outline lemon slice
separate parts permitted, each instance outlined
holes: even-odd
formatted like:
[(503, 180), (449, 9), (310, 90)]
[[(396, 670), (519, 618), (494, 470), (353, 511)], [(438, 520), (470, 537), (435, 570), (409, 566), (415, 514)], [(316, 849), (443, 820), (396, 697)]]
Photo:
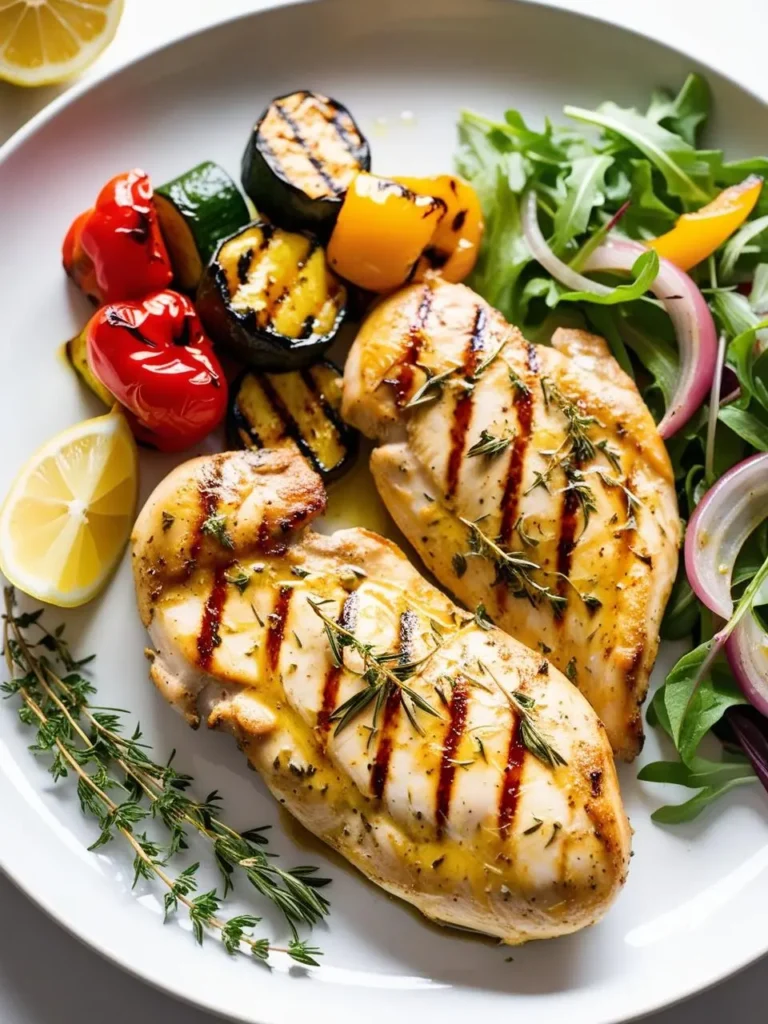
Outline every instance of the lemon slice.
[(0, 568), (11, 583), (34, 598), (63, 607), (75, 607), (91, 599), (105, 584), (120, 558), (131, 531), (137, 498), (138, 460), (135, 442), (127, 422), (118, 410), (84, 422), (61, 432), (33, 455), (15, 481), (0, 512)]
[(123, 0), (0, 0), (0, 78), (22, 86), (38, 86), (58, 82), (84, 71), (113, 39), (123, 11)]

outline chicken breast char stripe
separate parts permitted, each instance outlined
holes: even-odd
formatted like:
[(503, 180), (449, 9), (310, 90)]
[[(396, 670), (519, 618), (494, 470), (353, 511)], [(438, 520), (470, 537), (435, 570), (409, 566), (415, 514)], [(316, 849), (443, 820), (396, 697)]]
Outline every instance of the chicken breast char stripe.
[(526, 645), (547, 655), (583, 692), (604, 723), (616, 755), (630, 761), (642, 746), (641, 708), (658, 647), (660, 621), (676, 572), (681, 531), (670, 460), (653, 420), (633, 381), (614, 361), (603, 339), (582, 331), (559, 329), (550, 346), (532, 344), (469, 288), (430, 279), (382, 299), (362, 325), (345, 367), (343, 416), (380, 445), (372, 452), (371, 469), (385, 506), (432, 573), (469, 609), (482, 603), (495, 623)]
[[(306, 527), (325, 507), (323, 484), (296, 452), (287, 450), (229, 453), (198, 459), (177, 468), (160, 484), (139, 516), (132, 541), (139, 611), (152, 639), (151, 676), (160, 691), (192, 724), (230, 730), (275, 797), (308, 828), (386, 890), (411, 903), (433, 920), (476, 930), (512, 943), (570, 933), (601, 918), (625, 881), (631, 840), (605, 730), (578, 690), (541, 655), (459, 608), (420, 575), (394, 544), (362, 528), (324, 536)], [(379, 688), (346, 723), (340, 723), (338, 709), (370, 687)]]

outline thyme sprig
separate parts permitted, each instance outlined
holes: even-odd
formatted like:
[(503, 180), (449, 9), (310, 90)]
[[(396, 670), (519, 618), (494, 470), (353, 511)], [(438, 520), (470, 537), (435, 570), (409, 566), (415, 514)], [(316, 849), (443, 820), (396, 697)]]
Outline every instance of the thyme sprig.
[(405, 409), (412, 408), (429, 403), (437, 399), (451, 376), (456, 372), (456, 368), (451, 368), (436, 375), (429, 367), (422, 367), (427, 375), (427, 379), (414, 393), (404, 407)]
[(470, 447), (467, 452), (468, 457), (484, 456), (491, 457), (501, 453), (508, 447), (511, 441), (511, 437), (497, 437), (484, 428), (481, 432), (480, 436), (477, 442)]
[[(313, 926), (329, 912), (329, 902), (316, 890), (328, 883), (308, 866), (283, 871), (262, 848), (268, 843), (262, 827), (237, 833), (222, 821), (220, 799), (215, 791), (199, 802), (187, 792), (193, 780), (173, 767), (173, 753), (165, 765), (154, 761), (138, 727), (129, 735), (122, 733), (121, 711), (94, 705), (90, 699), (96, 688), (78, 671), (88, 659), (74, 660), (61, 627), (51, 633), (40, 620), (42, 611), (14, 615), (14, 589), (5, 589), (4, 648), (10, 679), (1, 688), (6, 698), (17, 694), (23, 702), (18, 714), (23, 723), (38, 730), (32, 752), (51, 755), (50, 772), (55, 781), (71, 776), (77, 779), (77, 792), (83, 812), (96, 818), (101, 830), (91, 849), (98, 849), (121, 835), (133, 852), (134, 886), (140, 879), (157, 880), (165, 886), (166, 916), (185, 906), (197, 941), (202, 942), (206, 930), (218, 934), (228, 952), (246, 951), (260, 960), (267, 960), (271, 952), (283, 952), (304, 965), (314, 965), (320, 952), (299, 939), (297, 925)], [(235, 869), (283, 912), (293, 935), (287, 947), (270, 946), (269, 940), (252, 936), (260, 919), (247, 914), (224, 919), (218, 912), (232, 887)], [(174, 879), (166, 868), (171, 859), (187, 848), (190, 827), (209, 842), (224, 883), (221, 896), (215, 889), (195, 896), (199, 863), (187, 867)], [(163, 845), (136, 828), (149, 819), (161, 821), (169, 835)], [(35, 626), (41, 635), (34, 642), (27, 634)]]
[(578, 463), (584, 463), (593, 460), (596, 454), (595, 444), (589, 435), (590, 428), (601, 423), (595, 416), (583, 414), (578, 406), (565, 397), (555, 383), (549, 377), (543, 376), (540, 381), (545, 407), (553, 402), (563, 414), (566, 420), (566, 430), (570, 445), (570, 450)]
[(212, 513), (203, 521), (200, 527), (201, 532), (216, 539), (221, 546), (231, 551), (234, 547), (234, 543), (230, 533), (229, 534), (227, 515), (220, 513)]
[[(435, 645), (420, 659), (404, 660), (399, 652), (376, 652), (374, 645), (362, 641), (352, 632), (324, 613), (321, 606), (324, 602), (307, 597), (309, 605), (322, 621), (334, 663), (359, 676), (366, 685), (333, 711), (329, 719), (336, 723), (335, 736), (365, 709), (373, 704), (372, 730), (376, 730), (379, 716), (391, 695), (399, 691), (402, 706), (414, 730), (423, 736), (424, 731), (414, 715), (417, 709), (437, 718), (443, 717), (430, 703), (406, 682), (432, 659), (449, 638), (436, 639)], [(363, 672), (356, 672), (344, 663), (343, 651), (348, 648), (354, 650), (362, 660)]]
[(482, 667), (509, 704), (512, 709), (520, 718), (520, 737), (527, 750), (551, 769), (568, 763), (553, 746), (549, 738), (544, 735), (538, 726), (534, 716), (536, 701), (529, 695), (520, 690), (510, 691), (503, 687), (488, 666), (483, 663)]
[(532, 573), (543, 571), (538, 563), (519, 553), (508, 551), (501, 547), (497, 539), (490, 538), (476, 522), (459, 517), (460, 522), (469, 530), (469, 550), (465, 557), (478, 556), (488, 561), (494, 566), (496, 573), (495, 584), (503, 583), (515, 597), (526, 597), (532, 605), (537, 606), (542, 599), (546, 600), (556, 609), (561, 608), (568, 602), (565, 597), (556, 593), (548, 586), (542, 585), (535, 580)]

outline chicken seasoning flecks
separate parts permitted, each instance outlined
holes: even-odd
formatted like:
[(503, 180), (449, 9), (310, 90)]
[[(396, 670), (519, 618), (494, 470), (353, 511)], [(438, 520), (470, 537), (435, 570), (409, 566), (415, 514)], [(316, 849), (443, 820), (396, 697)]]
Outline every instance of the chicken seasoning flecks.
[[(371, 771), (371, 791), (378, 800), (383, 797), (388, 775), (394, 735), (399, 720), (402, 698), (399, 688), (395, 688), (389, 695), (385, 704), (376, 753)], [(413, 645), (418, 619), (413, 611), (409, 610), (401, 613), (399, 627), (399, 651), (401, 664), (406, 664), (412, 659)]]

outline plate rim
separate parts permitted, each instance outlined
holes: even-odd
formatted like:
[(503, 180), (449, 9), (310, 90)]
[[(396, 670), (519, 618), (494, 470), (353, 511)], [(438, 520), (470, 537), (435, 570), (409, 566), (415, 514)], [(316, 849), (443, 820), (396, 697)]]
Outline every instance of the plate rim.
[[(326, 0), (252, 0), (252, 6), (246, 10), (223, 14), (203, 26), (181, 31), (133, 56), (127, 56), (117, 63), (67, 88), (16, 130), (0, 147), (0, 168), (31, 139), (69, 107), (141, 63), (155, 61), (164, 52), (187, 44), (221, 28), (250, 20), (280, 8), (307, 8)], [(0, 840), (0, 870), (7, 879), (52, 921), (88, 949), (144, 984), (185, 1004), (242, 1024), (255, 1024), (255, 1017), (228, 1012), (203, 995), (190, 995), (174, 980), (160, 980), (152, 975), (148, 968), (122, 959), (117, 951), (104, 948), (60, 907), (55, 907), (39, 890), (35, 891), (23, 876), (12, 869)], [(768, 107), (768, 94), (763, 95), (722, 69), (712, 59), (696, 56), (683, 46), (668, 42), (652, 31), (618, 24), (605, 14), (558, 6), (547, 0), (503, 0), (510, 7), (543, 8), (561, 18), (597, 23), (619, 33), (653, 45), (717, 75), (720, 80), (764, 107)], [(705, 993), (742, 972), (751, 965), (768, 956), (768, 934), (760, 949), (742, 956), (702, 984), (690, 982), (673, 998), (650, 998), (647, 1004), (626, 1016), (614, 1018), (612, 1024), (631, 1024)], [(265, 1019), (259, 1024), (274, 1024)], [(514, 992), (507, 997), (514, 1000)]]

